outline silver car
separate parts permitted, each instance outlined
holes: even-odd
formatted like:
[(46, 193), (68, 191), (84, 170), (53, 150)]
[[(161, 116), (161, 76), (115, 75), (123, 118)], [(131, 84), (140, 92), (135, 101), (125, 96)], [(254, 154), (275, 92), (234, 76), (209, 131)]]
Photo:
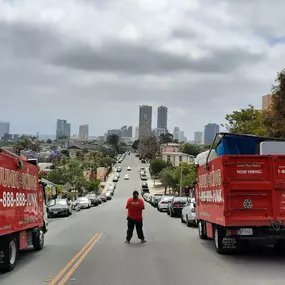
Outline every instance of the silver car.
[(182, 210), (181, 217), (181, 222), (186, 224), (188, 227), (193, 226), (197, 226), (196, 213), (196, 206), (195, 199), (190, 197), (188, 201)]
[(167, 211), (167, 208), (169, 203), (172, 199), (175, 196), (163, 196), (159, 202), (157, 206), (158, 211), (162, 212), (163, 211)]
[(84, 209), (91, 208), (92, 204), (91, 205), (91, 200), (86, 197), (79, 197), (77, 200), (77, 205), (81, 208), (86, 208)]

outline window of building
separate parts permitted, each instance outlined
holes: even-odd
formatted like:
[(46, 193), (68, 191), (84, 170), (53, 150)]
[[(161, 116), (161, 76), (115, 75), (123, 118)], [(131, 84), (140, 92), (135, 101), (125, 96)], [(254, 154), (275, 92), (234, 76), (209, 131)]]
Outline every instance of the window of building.
[(167, 156), (167, 161), (170, 161), (170, 155)]
[(179, 162), (182, 162), (182, 156), (179, 156)]

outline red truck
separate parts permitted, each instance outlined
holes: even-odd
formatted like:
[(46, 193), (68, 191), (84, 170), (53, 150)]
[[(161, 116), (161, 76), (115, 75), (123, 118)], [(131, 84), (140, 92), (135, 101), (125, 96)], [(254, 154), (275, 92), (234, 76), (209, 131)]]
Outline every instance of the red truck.
[(206, 158), (205, 163), (198, 166), (197, 181), (195, 186), (196, 200), (196, 215), (200, 239), (214, 239), (216, 250), (219, 254), (229, 253), (240, 249), (251, 241), (272, 244), (277, 250), (285, 248), (285, 140), (263, 137), (225, 133), (218, 133)]
[(15, 267), (19, 251), (33, 245), (35, 250), (42, 250), (44, 243), (44, 235), (47, 231), (47, 219), (46, 196), (45, 189), (46, 183), (39, 181), (38, 172), (38, 167), (24, 158), (16, 155), (4, 149), (0, 149), (0, 269), (7, 271), (11, 271)]

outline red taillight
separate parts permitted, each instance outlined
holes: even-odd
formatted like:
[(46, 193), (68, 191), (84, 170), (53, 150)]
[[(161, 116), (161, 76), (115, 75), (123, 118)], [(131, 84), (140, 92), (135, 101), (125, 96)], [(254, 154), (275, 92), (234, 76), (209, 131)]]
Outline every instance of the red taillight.
[(164, 201), (162, 201), (161, 204), (168, 204), (168, 202)]
[(191, 212), (195, 213), (195, 208), (193, 208), (192, 207)]
[(173, 206), (175, 207), (179, 207), (181, 205), (177, 203), (174, 203)]

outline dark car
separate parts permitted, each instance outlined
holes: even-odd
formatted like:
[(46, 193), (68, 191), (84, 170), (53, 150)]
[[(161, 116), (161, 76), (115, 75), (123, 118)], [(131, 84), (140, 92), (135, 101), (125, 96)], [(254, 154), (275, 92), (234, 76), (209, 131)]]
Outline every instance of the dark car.
[(187, 202), (187, 197), (174, 197), (170, 202), (168, 209), (167, 208), (167, 213), (172, 217), (176, 216), (178, 217), (182, 216), (181, 215), (182, 210)]
[(90, 193), (91, 194), (87, 194), (86, 197), (90, 199), (92, 206), (98, 206), (99, 204), (99, 200), (96, 194)]
[(161, 200), (162, 196), (162, 195), (158, 196), (154, 196), (154, 198), (152, 200), (152, 205), (153, 207), (157, 207), (160, 200)]
[(71, 203), (66, 199), (56, 199), (56, 202), (54, 206), (54, 201), (50, 202), (52, 203), (52, 206), (49, 206), (48, 215), (49, 218), (53, 217), (64, 216), (66, 217), (71, 215), (72, 214)]

